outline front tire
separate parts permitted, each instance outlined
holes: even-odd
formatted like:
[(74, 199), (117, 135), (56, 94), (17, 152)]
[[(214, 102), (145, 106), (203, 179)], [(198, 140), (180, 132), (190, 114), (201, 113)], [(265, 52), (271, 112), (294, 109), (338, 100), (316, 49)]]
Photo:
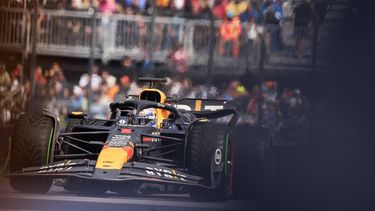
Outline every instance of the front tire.
[[(35, 166), (42, 166), (49, 163), (53, 143), (53, 121), (48, 116), (33, 114), (22, 114), (19, 118), (16, 124), (12, 139), (10, 155), (10, 173), (21, 173), (23, 168)], [(20, 192), (37, 193), (44, 193), (48, 192), (52, 184), (52, 178), (27, 176), (11, 176), (9, 179), (10, 184), (13, 189)]]
[(228, 127), (222, 124), (212, 123), (198, 123), (192, 126), (193, 127), (190, 131), (188, 139), (187, 160), (189, 174), (202, 177), (207, 185), (213, 185), (213, 189), (197, 188), (190, 188), (190, 195), (193, 200), (202, 201), (206, 200), (211, 201), (224, 201), (228, 199), (232, 191), (233, 166), (232, 160), (233, 156), (231, 144), (229, 138)]

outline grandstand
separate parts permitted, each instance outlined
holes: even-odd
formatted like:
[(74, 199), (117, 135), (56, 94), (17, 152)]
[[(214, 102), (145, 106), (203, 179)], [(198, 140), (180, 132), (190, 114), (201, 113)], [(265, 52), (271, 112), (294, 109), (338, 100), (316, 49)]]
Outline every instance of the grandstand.
[[(11, 51), (28, 55), (32, 54), (33, 27), (37, 27), (37, 46), (36, 55), (41, 56), (47, 56), (88, 59), (91, 51), (94, 58), (105, 64), (115, 61), (119, 61), (126, 55), (138, 61), (150, 58), (154, 63), (163, 64), (170, 62), (168, 57), (173, 50), (176, 43), (180, 43), (186, 54), (186, 63), (190, 69), (200, 73), (210, 71), (210, 74), (222, 74), (241, 75), (251, 72), (255, 73), (261, 70), (270, 71), (310, 71), (311, 67), (313, 47), (313, 28), (311, 23), (305, 39), (305, 49), (302, 57), (296, 57), (293, 8), (299, 3), (291, 0), (276, 1), (281, 8), (283, 15), (279, 22), (280, 29), (277, 36), (279, 46), (277, 50), (269, 50), (266, 44), (269, 25), (264, 18), (254, 23), (259, 29), (257, 36), (249, 37), (252, 21), (245, 21), (241, 23), (242, 30), (239, 39), (239, 56), (234, 56), (230, 54), (231, 43), (226, 43), (226, 54), (219, 53), (221, 36), (220, 31), (221, 24), (225, 21), (213, 15), (211, 19), (206, 16), (194, 16), (186, 11), (191, 11), (185, 8), (183, 15), (158, 7), (158, 12), (155, 17), (145, 9), (136, 13), (126, 12), (128, 8), (134, 8), (134, 5), (120, 5), (124, 9), (111, 13), (102, 13), (100, 7), (96, 8), (97, 13), (87, 7), (77, 8), (70, 6), (62, 7), (55, 1), (43, 1), (40, 5), (37, 21), (33, 26), (32, 20), (33, 12), (31, 5), (17, 5), (13, 5), (10, 0), (8, 4), (2, 6), (0, 14), (0, 27), (4, 30), (0, 35), (0, 50), (7, 52)], [(318, 50), (317, 70), (324, 70), (327, 66), (327, 56), (324, 50)], [(321, 49), (328, 45), (326, 39), (322, 37), (317, 47)], [(259, 4), (255, 1), (245, 1), (257, 6), (260, 12), (264, 12), (264, 5)], [(94, 45), (91, 45), (93, 23), (96, 27)]]

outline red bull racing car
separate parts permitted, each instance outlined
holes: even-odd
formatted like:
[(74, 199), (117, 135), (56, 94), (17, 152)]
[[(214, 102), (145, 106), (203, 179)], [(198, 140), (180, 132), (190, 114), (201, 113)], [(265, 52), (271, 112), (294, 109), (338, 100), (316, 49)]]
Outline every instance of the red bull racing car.
[(81, 112), (73, 112), (69, 114), (69, 121), (65, 130), (61, 130), (58, 118), (53, 114), (45, 110), (42, 114), (22, 114), (16, 124), (7, 163), (7, 176), (13, 189), (23, 192), (42, 193), (48, 192), (54, 179), (61, 178), (65, 189), (73, 191), (99, 191), (132, 192), (144, 184), (152, 184), (182, 187), (189, 192), (193, 199), (226, 200), (233, 191), (233, 149), (229, 128), (235, 125), (238, 119), (238, 113), (233, 109), (227, 107), (228, 102), (221, 100), (183, 99), (176, 100), (168, 99), (162, 91), (152, 88), (152, 84), (165, 81), (164, 79), (150, 78), (141, 78), (140, 81), (149, 82), (151, 88), (142, 90), (137, 99), (130, 99), (120, 102), (110, 104), (111, 117), (107, 120), (91, 119)]

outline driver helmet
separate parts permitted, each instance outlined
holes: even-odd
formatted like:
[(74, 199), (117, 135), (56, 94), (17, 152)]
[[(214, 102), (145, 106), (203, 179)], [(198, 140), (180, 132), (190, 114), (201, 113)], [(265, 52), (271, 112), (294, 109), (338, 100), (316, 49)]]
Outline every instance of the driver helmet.
[(141, 111), (140, 110), (139, 116), (142, 125), (152, 126), (156, 126), (156, 120), (155, 109), (153, 108), (148, 108)]

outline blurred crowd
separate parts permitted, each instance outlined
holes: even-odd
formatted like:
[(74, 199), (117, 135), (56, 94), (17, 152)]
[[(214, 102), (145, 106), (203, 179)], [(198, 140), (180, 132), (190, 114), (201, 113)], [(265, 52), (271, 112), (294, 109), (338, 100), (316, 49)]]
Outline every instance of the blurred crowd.
[(21, 80), (23, 72), (23, 67), (19, 64), (16, 65), (15, 68), (8, 72), (4, 63), (0, 63), (0, 124), (11, 121), (16, 119), (20, 113), (24, 111), (26, 107), (26, 102), (28, 98), (31, 89), (29, 81), (26, 81), (21, 84)]
[[(233, 105), (240, 113), (240, 122), (255, 125), (260, 125), (266, 127), (274, 127), (287, 120), (302, 121), (306, 119), (306, 112), (308, 108), (307, 102), (302, 94), (300, 89), (288, 87), (279, 87), (277, 81), (264, 81), (259, 84), (251, 85), (241, 83), (240, 79), (229, 81), (225, 84), (213, 81), (209, 83), (201, 81), (197, 82), (186, 76), (178, 75), (173, 77), (167, 77), (167, 83), (162, 85), (158, 88), (165, 92), (167, 96), (175, 99), (182, 98), (223, 99), (233, 101)], [(48, 68), (43, 70), (41, 67), (37, 67), (34, 74), (35, 81), (34, 92), (32, 99), (33, 110), (36, 111), (46, 108), (52, 111), (58, 115), (64, 126), (69, 111), (80, 111), (89, 112), (92, 117), (99, 118), (109, 118), (110, 113), (109, 108), (109, 104), (115, 101), (120, 102), (130, 97), (137, 95), (144, 88), (148, 87), (148, 84), (138, 82), (134, 73), (128, 72), (116, 77), (104, 68), (100, 69), (98, 65), (93, 66), (91, 78), (87, 73), (82, 74), (78, 81), (67, 81), (65, 77), (64, 72), (59, 63), (54, 63)], [(17, 108), (19, 112), (25, 109), (26, 98), (30, 98), (30, 83), (26, 80), (21, 86), (20, 81), (20, 70), (21, 66), (18, 65), (9, 75), (5, 68), (5, 65), (0, 65), (0, 87), (3, 93), (8, 93), (19, 88), (23, 91), (21, 96), (24, 104), (7, 107), (1, 107), (1, 111), (2, 121), (9, 121), (10, 117), (5, 118), (5, 115), (11, 115), (9, 109)]]
[[(241, 54), (240, 47), (243, 36), (247, 36), (247, 45), (259, 46), (261, 37), (265, 38), (264, 41), (267, 51), (274, 52), (282, 49), (281, 27), (284, 19), (294, 17), (294, 31), (298, 56), (301, 57), (304, 51), (303, 41), (308, 35), (312, 22), (321, 22), (324, 17), (324, 11), (328, 5), (303, 0), (296, 3), (288, 0), (156, 0), (157, 15), (182, 18), (211, 19), (221, 20), (218, 33), (219, 37), (217, 48), (220, 55), (237, 57)], [(34, 95), (33, 99), (37, 99), (35, 107), (47, 107), (64, 116), (70, 110), (89, 110), (98, 117), (104, 118), (108, 109), (108, 104), (113, 101), (124, 100), (124, 96), (137, 94), (144, 84), (140, 84), (135, 80), (140, 74), (144, 75), (154, 64), (148, 60), (149, 55), (145, 55), (142, 67), (139, 71), (135, 70), (130, 57), (126, 57), (121, 61), (125, 71), (123, 75), (114, 76), (107, 70), (94, 66), (91, 77), (84, 73), (76, 84), (67, 81), (59, 64), (55, 63), (48, 69), (44, 70), (40, 67), (36, 68), (34, 76), (35, 80)], [(241, 111), (244, 115), (242, 121), (254, 124), (268, 124), (268, 119), (276, 118), (281, 115), (289, 117), (290, 109), (299, 111), (293, 107), (298, 107), (302, 103), (300, 91), (288, 89), (280, 90), (275, 82), (269, 81), (260, 86), (246, 87), (235, 81), (230, 82), (225, 88), (214, 84), (198, 84), (185, 77), (178, 78), (170, 78), (165, 87), (167, 95), (177, 97), (222, 98), (236, 101)], [(99, 12), (109, 14), (119, 14), (148, 16), (152, 14), (152, 0), (99, 0), (97, 3)], [(167, 28), (167, 38), (170, 48), (167, 56), (170, 69), (183, 74), (188, 71), (188, 54), (176, 37), (177, 30), (172, 23)], [(87, 0), (62, 0), (50, 1), (43, 1), (43, 7), (68, 10), (87, 10), (92, 2)], [(12, 71), (9, 77), (5, 74), (0, 82), (11, 89), (20, 85), (17, 81), (17, 71)], [(147, 39), (148, 29), (142, 22), (138, 22), (136, 26), (139, 36), (135, 36), (141, 44)], [(154, 40), (156, 48), (160, 47), (164, 28), (156, 23)], [(82, 34), (79, 22), (67, 22), (67, 27), (71, 29), (73, 34)], [(23, 0), (11, 1), (14, 6), (22, 6)], [(25, 92), (29, 92), (28, 84), (23, 84)], [(89, 33), (91, 28), (86, 28), (85, 32)], [(39, 21), (43, 23), (43, 15)], [(133, 44), (128, 41), (125, 45)], [(196, 37), (200, 33), (198, 29)], [(126, 31), (122, 35), (127, 36)]]
[[(330, 1), (318, 2), (310, 0), (302, 0), (298, 1), (288, 0), (155, 0), (154, 5), (152, 0), (98, 0), (94, 1), (88, 0), (46, 0), (41, 2), (42, 8), (80, 11), (88, 10), (93, 2), (100, 13), (108, 15), (119, 14), (138, 16), (150, 16), (155, 5), (156, 16), (161, 16), (175, 18), (184, 18), (202, 20), (222, 20), (217, 32), (219, 37), (217, 50), (220, 55), (238, 57), (240, 54), (240, 46), (251, 46), (251, 49), (257, 49), (264, 37), (266, 53), (272, 53), (277, 52), (283, 49), (283, 41), (282, 30), (292, 30), (283, 25), (284, 20), (293, 20), (293, 32), (295, 40), (296, 56), (301, 59), (305, 50), (304, 46), (312, 31), (312, 25), (322, 23)], [(140, 47), (144, 47), (150, 29), (144, 21), (137, 21), (135, 24), (127, 23), (121, 36), (128, 36), (126, 45), (135, 45)], [(170, 49), (177, 44), (178, 25), (171, 24), (167, 27), (161, 23), (155, 23), (154, 38), (156, 52), (160, 46), (164, 35), (168, 36), (166, 47)], [(67, 29), (72, 32), (69, 36), (88, 36), (92, 30), (89, 25), (85, 25), (82, 21), (77, 20), (75, 21), (69, 21), (66, 25)], [(17, 7), (21, 7), (25, 1), (21, 0), (9, 0), (9, 6)], [(203, 34), (208, 32), (197, 32), (196, 36), (204, 38)], [(46, 21), (42, 15), (39, 20), (40, 25)], [(90, 40), (82, 37), (82, 42)], [(41, 33), (46, 29), (41, 28)]]

